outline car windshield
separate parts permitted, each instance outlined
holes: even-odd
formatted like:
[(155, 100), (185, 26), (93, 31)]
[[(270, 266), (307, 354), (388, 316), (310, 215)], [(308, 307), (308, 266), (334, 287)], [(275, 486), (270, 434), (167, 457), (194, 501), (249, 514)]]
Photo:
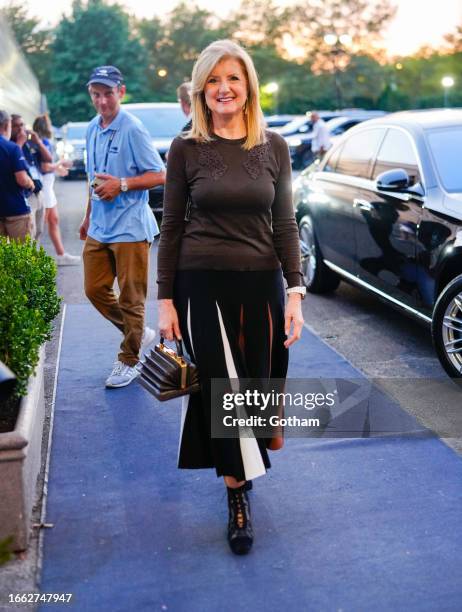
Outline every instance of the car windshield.
[(346, 119), (345, 117), (338, 117), (328, 120), (326, 120), (326, 128), (331, 132), (337, 128), (345, 123)]
[(445, 190), (449, 192), (462, 192), (462, 175), (460, 169), (460, 161), (462, 157), (462, 126), (453, 126), (443, 129), (433, 129), (428, 131), (428, 138), (434, 161), (442, 184)]
[(83, 125), (68, 126), (66, 129), (66, 138), (69, 139), (77, 140), (81, 139), (85, 139), (87, 127), (88, 124), (81, 124)]
[(178, 107), (162, 108), (127, 108), (128, 112), (136, 116), (144, 125), (147, 129), (149, 133), (153, 138), (162, 139), (167, 139), (176, 137), (185, 125), (187, 123), (187, 119), (179, 105)]
[[(295, 119), (291, 121), (278, 130), (281, 135), (290, 134), (297, 132), (300, 128), (306, 124), (311, 124), (311, 121), (306, 116), (302, 116)], [(308, 132), (309, 126), (307, 130)]]

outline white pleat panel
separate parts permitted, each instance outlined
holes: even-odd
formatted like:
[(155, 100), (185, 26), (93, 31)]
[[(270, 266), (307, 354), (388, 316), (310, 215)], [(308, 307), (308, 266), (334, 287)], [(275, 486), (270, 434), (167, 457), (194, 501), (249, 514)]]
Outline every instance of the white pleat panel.
[(195, 354), (191, 330), (191, 321), (190, 304), (190, 300), (188, 300), (187, 319), (187, 326), (190, 344), (191, 345), (192, 353), (191, 357), (195, 362)]
[(186, 395), (182, 397), (182, 402), (181, 421), (179, 441), (178, 447), (177, 460), (177, 465), (179, 462), (180, 455), (184, 426), (185, 422), (190, 399), (190, 395)]
[[(249, 430), (252, 437), (240, 437), (240, 446), (245, 475), (246, 480), (251, 480), (263, 475), (267, 472), (266, 471), (258, 444), (251, 429), (244, 429), (246, 435), (249, 435)], [(237, 379), (238, 376), (227, 335), (222, 316), (218, 303), (216, 303), (218, 315), (224, 350), (225, 360), (229, 379)]]
[[(189, 400), (190, 396), (188, 395), (182, 397), (182, 404), (181, 423), (179, 440), (178, 449), (177, 463), (179, 462), (180, 452), (181, 448), (184, 425), (186, 418), (188, 408), (189, 404)], [(191, 331), (190, 308), (190, 300), (188, 300), (187, 319), (187, 326), (190, 344), (194, 353), (193, 343)], [(194, 360), (195, 359), (193, 354), (192, 356)]]

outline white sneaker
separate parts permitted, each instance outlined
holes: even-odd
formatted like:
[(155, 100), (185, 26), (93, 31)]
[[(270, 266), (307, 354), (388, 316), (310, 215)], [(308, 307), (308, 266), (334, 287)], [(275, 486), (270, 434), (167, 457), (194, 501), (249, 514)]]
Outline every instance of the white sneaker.
[(56, 261), (58, 266), (66, 266), (79, 265), (81, 261), (81, 257), (79, 256), (75, 256), (68, 254), (70, 253), (65, 253), (62, 255), (57, 255), (56, 257)]
[(137, 377), (139, 373), (135, 366), (130, 366), (120, 361), (115, 361), (113, 369), (110, 375), (107, 379), (105, 385), (110, 388), (115, 388), (127, 386), (129, 384)]
[(141, 360), (150, 347), (154, 343), (156, 336), (156, 331), (146, 326), (144, 329), (139, 355)]

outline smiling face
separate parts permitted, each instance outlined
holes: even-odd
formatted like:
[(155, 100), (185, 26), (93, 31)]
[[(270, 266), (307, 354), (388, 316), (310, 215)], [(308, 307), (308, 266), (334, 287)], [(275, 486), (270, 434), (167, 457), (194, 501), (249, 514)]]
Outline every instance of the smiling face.
[(100, 115), (104, 123), (107, 124), (113, 120), (119, 111), (121, 101), (125, 93), (125, 88), (124, 84), (119, 87), (109, 87), (105, 85), (97, 83), (92, 83), (89, 87), (89, 93), (93, 104), (96, 110)]
[(247, 99), (248, 91), (247, 79), (242, 65), (239, 60), (232, 58), (226, 58), (217, 63), (212, 70), (207, 79), (204, 89), (205, 101), (213, 116), (225, 117), (229, 117), (242, 114)]

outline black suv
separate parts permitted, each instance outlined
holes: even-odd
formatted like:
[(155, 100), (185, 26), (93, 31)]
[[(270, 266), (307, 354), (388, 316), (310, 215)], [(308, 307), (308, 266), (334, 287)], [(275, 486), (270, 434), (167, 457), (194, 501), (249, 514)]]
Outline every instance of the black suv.
[[(187, 122), (187, 119), (183, 113), (179, 103), (175, 103), (159, 102), (160, 103), (132, 103), (124, 104), (123, 108), (138, 118), (146, 128), (152, 138), (152, 143), (159, 153), (164, 162), (171, 144), (174, 138), (180, 133)], [(149, 204), (160, 226), (162, 219), (164, 191), (164, 186), (162, 185), (153, 188), (149, 192)]]
[(301, 239), (304, 279), (309, 292), (321, 293), (335, 290), (341, 280), (346, 280), (372, 292), (392, 305), (431, 325), (432, 335), (437, 354), (444, 369), (453, 378), (462, 378), (462, 172), (459, 165), (462, 155), (462, 109), (448, 110), (410, 111), (393, 114), (361, 124), (348, 131), (320, 161), (306, 169), (294, 182), (294, 201)]

